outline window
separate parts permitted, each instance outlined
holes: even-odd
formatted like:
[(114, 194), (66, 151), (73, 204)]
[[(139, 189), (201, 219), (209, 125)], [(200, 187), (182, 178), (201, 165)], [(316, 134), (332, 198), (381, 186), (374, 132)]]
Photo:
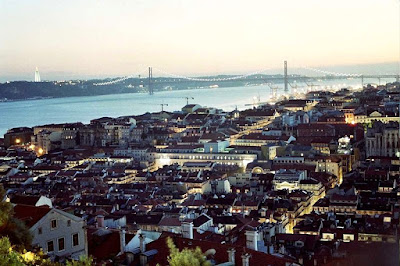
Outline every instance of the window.
[(53, 252), (54, 250), (54, 245), (53, 241), (48, 241), (47, 244), (47, 251), (49, 252)]
[(58, 241), (58, 250), (60, 251), (65, 250), (65, 239), (63, 238), (59, 238)]
[(73, 247), (78, 246), (79, 244), (79, 236), (77, 232), (76, 234), (74, 234), (72, 235), (72, 239)]
[(52, 221), (51, 219), (51, 229), (53, 229), (57, 228), (57, 220), (53, 219)]
[(71, 225), (71, 220), (68, 220), (67, 222), (67, 226), (70, 227)]
[(42, 227), (39, 227), (38, 230), (38, 234), (42, 234)]

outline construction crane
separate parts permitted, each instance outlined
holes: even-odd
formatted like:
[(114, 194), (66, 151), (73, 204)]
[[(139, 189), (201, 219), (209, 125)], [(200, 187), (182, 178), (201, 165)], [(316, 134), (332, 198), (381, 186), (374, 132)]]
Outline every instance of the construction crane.
[(309, 87), (310, 91), (312, 91), (314, 87), (318, 87), (320, 85), (314, 85), (316, 84), (309, 83), (306, 81), (304, 81), (307, 85)]
[(161, 112), (164, 112), (164, 106), (168, 106), (168, 104), (165, 104), (163, 103), (158, 105), (162, 106), (161, 107)]
[(293, 83), (288, 83), (289, 85), (292, 89), (292, 93), (297, 93), (298, 91), (299, 85), (297, 83), (291, 84)]
[(267, 84), (271, 91), (272, 97), (274, 99), (278, 98), (277, 97), (277, 94), (278, 86), (273, 86), (275, 85), (271, 82), (269, 83), (267, 83)]
[(189, 102), (189, 99), (193, 99), (194, 101), (194, 97), (190, 97), (186, 96), (188, 97), (184, 97), (182, 98), (186, 99), (186, 103), (188, 106)]
[(296, 83), (293, 85), (292, 83), (288, 83), (290, 87), (296, 90), (297, 90), (298, 86), (298, 84)]

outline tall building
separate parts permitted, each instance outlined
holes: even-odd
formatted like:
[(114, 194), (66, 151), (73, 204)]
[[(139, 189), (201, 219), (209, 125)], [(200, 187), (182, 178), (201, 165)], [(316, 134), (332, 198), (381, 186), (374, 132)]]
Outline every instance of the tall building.
[(35, 80), (34, 78), (35, 82), (41, 82), (40, 74), (38, 68), (39, 67), (36, 67), (35, 74)]
[(379, 122), (374, 122), (372, 128), (368, 128), (367, 132), (366, 143), (366, 153), (367, 157), (372, 156), (386, 156), (391, 157), (398, 156), (400, 150), (399, 131), (399, 124), (396, 122), (390, 122), (386, 124)]

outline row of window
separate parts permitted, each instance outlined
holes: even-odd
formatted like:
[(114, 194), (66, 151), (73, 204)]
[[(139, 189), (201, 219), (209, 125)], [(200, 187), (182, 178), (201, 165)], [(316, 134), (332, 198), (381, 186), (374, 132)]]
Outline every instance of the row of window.
[[(63, 236), (62, 238), (58, 238), (57, 242), (58, 246), (58, 251), (64, 251), (65, 249), (65, 239)], [(72, 247), (75, 247), (79, 245), (79, 234), (77, 233), (72, 235)], [(47, 252), (54, 252), (55, 250), (54, 241), (52, 240), (47, 242)]]
[(275, 159), (274, 162), (279, 163), (302, 163), (305, 161), (301, 160), (285, 160)]
[[(52, 219), (54, 220), (51, 220), (50, 225), (51, 230), (53, 230), (57, 229), (58, 225), (58, 223), (56, 219)], [(38, 229), (38, 233), (39, 235), (42, 234), (43, 230), (42, 231), (42, 227), (39, 227)], [(67, 226), (70, 227), (71, 225), (71, 220), (67, 220)]]

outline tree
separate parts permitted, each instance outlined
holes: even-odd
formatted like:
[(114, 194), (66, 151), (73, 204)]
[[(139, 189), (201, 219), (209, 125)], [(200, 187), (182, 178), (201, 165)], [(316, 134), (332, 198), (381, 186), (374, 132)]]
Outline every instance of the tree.
[(20, 254), (12, 249), (11, 244), (8, 238), (4, 237), (0, 239), (0, 266), (16, 265), (15, 266), (23, 265)]
[(0, 237), (6, 236), (12, 245), (16, 245), (16, 249), (21, 251), (30, 247), (32, 239), (32, 236), (25, 224), (21, 221), (13, 217), (13, 208), (10, 202), (5, 201), (6, 193), (2, 186), (0, 186)]
[(66, 266), (89, 266), (93, 265), (93, 258), (91, 257), (83, 256), (82, 255), (78, 261), (75, 260), (69, 261), (66, 262)]
[(16, 251), (7, 237), (2, 237), (0, 240), (0, 266), (6, 266), (10, 265), (15, 266), (61, 266), (60, 264), (53, 262), (48, 258), (47, 259), (42, 251), (35, 253), (25, 250), (22, 252)]
[(6, 194), (4, 189), (1, 185), (0, 188), (0, 228), (4, 226), (4, 225), (12, 215), (12, 205), (8, 202), (5, 201)]
[(211, 266), (211, 262), (207, 261), (205, 255), (204, 255), (199, 247), (196, 247), (196, 249), (189, 249), (185, 248), (181, 251), (176, 247), (173, 241), (169, 236), (166, 241), (168, 247), (170, 251), (170, 255), (168, 257), (168, 261), (170, 266)]

